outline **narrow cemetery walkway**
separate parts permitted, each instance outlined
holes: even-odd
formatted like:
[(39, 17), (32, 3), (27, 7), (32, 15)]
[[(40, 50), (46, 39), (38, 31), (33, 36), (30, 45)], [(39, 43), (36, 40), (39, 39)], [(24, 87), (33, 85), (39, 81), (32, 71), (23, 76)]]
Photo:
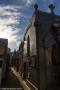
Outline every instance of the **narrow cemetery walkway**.
[(11, 74), (13, 73), (9, 71), (7, 74), (5, 79), (2, 83), (1, 88), (17, 88), (19, 90), (23, 90), (21, 85), (19, 81), (18, 81), (16, 77), (13, 76), (15, 75)]

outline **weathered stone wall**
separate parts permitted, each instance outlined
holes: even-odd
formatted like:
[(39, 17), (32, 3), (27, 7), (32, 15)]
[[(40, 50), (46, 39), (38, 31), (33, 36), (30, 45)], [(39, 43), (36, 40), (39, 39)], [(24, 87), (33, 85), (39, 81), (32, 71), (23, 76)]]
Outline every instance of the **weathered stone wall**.
[[(29, 35), (29, 39), (30, 39), (30, 57), (29, 58), (30, 58), (30, 62), (27, 63), (28, 65), (27, 65), (27, 78), (32, 84), (35, 85), (36, 87), (38, 87), (38, 79), (37, 79), (38, 78), (38, 73), (37, 72), (36, 66), (37, 66), (36, 64), (38, 63), (35, 62), (37, 61), (36, 55), (37, 55), (37, 48), (36, 48), (36, 31), (34, 26), (34, 17), (32, 21), (31, 27), (28, 29), (27, 33), (25, 34), (25, 41), (27, 41)], [(26, 58), (26, 62), (28, 58), (27, 54), (26, 55), (24, 59)], [(27, 46), (25, 46), (26, 48), (25, 49), (26, 51), (28, 51), (26, 50), (27, 49)], [(31, 64), (29, 65), (29, 63)], [(27, 45), (27, 44), (26, 44)], [(27, 53), (27, 52), (26, 52)]]
[(25, 38), (26, 42), (29, 35), (30, 41), (30, 55), (33, 56), (31, 55), (36, 55), (36, 35), (34, 26), (31, 26), (26, 34)]

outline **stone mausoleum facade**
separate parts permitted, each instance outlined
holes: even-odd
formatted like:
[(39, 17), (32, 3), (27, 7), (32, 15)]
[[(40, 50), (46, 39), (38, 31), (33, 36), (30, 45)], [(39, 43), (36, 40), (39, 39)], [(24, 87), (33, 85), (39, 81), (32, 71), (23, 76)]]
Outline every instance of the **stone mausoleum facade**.
[[(59, 74), (60, 70), (59, 72), (60, 65), (59, 67), (60, 63), (59, 65), (60, 61), (59, 62), (60, 58), (60, 45), (59, 47), (60, 41), (60, 30), (59, 32), (60, 28), (59, 26), (60, 24), (60, 16), (58, 16), (54, 14), (54, 9), (53, 11), (54, 7), (52, 3), (49, 7), (51, 9), (51, 13), (48, 13), (38, 10), (38, 5), (35, 5), (35, 11), (30, 21), (26, 30), (26, 32), (24, 36), (24, 41), (23, 60), (26, 64), (25, 75), (26, 80), (29, 82), (31, 82), (35, 89), (42, 90), (52, 90), (52, 88), (56, 87), (54, 86), (58, 87), (57, 84), (59, 84), (60, 80), (59, 82), (58, 79), (59, 81), (58, 76), (60, 79)], [(59, 34), (56, 35), (56, 32)], [(56, 31), (55, 33), (55, 29)]]

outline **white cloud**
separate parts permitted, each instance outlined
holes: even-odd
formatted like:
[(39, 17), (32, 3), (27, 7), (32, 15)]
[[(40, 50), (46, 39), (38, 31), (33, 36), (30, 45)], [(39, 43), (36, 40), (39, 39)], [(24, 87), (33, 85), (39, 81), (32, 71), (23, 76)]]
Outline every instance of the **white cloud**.
[(35, 2), (35, 0), (26, 0), (26, 5), (28, 6)]
[(27, 4), (31, 4), (33, 0), (27, 0)]
[[(8, 39), (8, 45), (13, 51), (15, 47), (17, 49), (19, 44), (19, 40), (18, 42), (19, 36), (18, 38), (17, 33), (18, 33), (22, 30), (16, 27), (15, 28), (14, 30), (13, 26), (8, 26), (11, 24), (12, 25), (19, 24), (19, 21), (18, 21), (21, 16), (21, 12), (18, 12), (18, 8), (20, 8), (18, 6), (14, 7), (16, 6), (3, 6), (3, 9), (1, 5), (0, 7), (0, 38), (4, 38)], [(6, 18), (6, 16), (7, 16), (7, 17)], [(4, 18), (3, 19), (3, 17), (4, 17)]]
[(13, 42), (9, 42), (9, 46), (11, 49), (11, 51), (14, 51), (15, 48), (17, 50), (18, 49), (17, 46), (16, 42), (14, 40)]
[[(16, 50), (19, 44), (19, 41), (17, 41), (18, 38), (17, 36), (17, 34), (15, 34), (19, 32), (19, 29), (18, 30), (17, 29), (13, 31), (13, 29), (10, 26), (8, 27), (7, 26), (4, 26), (4, 27), (0, 26), (0, 38), (5, 38), (8, 39), (9, 43), (8, 44), (9, 47), (12, 47), (12, 44), (14, 45), (14, 48), (16, 48)], [(13, 44), (14, 42), (15, 44)], [(10, 45), (11, 45), (11, 46)], [(12, 49), (13, 49), (13, 48)]]
[[(4, 38), (8, 39), (8, 43), (9, 47), (13, 50), (15, 47), (17, 49), (18, 48), (20, 43), (21, 43), (20, 40), (22, 40), (23, 35), (18, 36), (17, 33), (19, 33), (21, 31), (21, 27), (20, 29), (17, 27), (13, 25), (16, 25), (20, 23), (20, 20), (21, 16), (25, 18), (27, 18), (26, 15), (22, 15), (21, 11), (19, 10), (22, 9), (20, 10), (24, 9), (26, 8), (23, 8), (26, 6), (30, 6), (33, 2), (35, 0), (22, 0), (23, 4), (24, 3), (24, 7), (21, 5), (22, 6), (17, 6), (16, 4), (14, 5), (6, 5), (2, 7), (1, 5), (0, 8), (0, 38)], [(21, 0), (18, 0), (19, 4)], [(17, 4), (17, 2), (17, 0), (14, 1), (16, 1)], [(12, 1), (14, 3), (13, 1), (15, 0)]]
[[(14, 6), (3, 6), (3, 9), (0, 5), (0, 16), (8, 16), (8, 18), (12, 18), (13, 19), (11, 20), (16, 19), (14, 20), (19, 19), (20, 15), (21, 17), (21, 12), (18, 12), (18, 8), (20, 8), (18, 6), (14, 7), (16, 6), (12, 7)], [(6, 20), (6, 17), (5, 18)]]
[(10, 43), (12, 41), (10, 40), (15, 41), (16, 37), (17, 36), (12, 36), (14, 35), (12, 34), (16, 32), (13, 32), (11, 27), (3, 26), (5, 27), (0, 26), (0, 38), (8, 38), (8, 39)]
[[(9, 25), (9, 24), (15, 24), (16, 23), (16, 20), (15, 19), (12, 20), (12, 18), (4, 18), (4, 19), (0, 19), (0, 25)], [(13, 17), (14, 18), (14, 17)]]

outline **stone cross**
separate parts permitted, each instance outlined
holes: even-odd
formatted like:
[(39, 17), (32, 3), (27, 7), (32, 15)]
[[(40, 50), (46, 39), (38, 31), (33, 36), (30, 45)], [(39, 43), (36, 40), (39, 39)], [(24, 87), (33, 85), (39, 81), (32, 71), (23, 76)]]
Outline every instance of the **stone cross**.
[(50, 4), (49, 7), (51, 11), (52, 14), (54, 14), (54, 12), (55, 6), (52, 4)]
[(36, 4), (34, 6), (36, 12), (38, 8), (38, 5)]

